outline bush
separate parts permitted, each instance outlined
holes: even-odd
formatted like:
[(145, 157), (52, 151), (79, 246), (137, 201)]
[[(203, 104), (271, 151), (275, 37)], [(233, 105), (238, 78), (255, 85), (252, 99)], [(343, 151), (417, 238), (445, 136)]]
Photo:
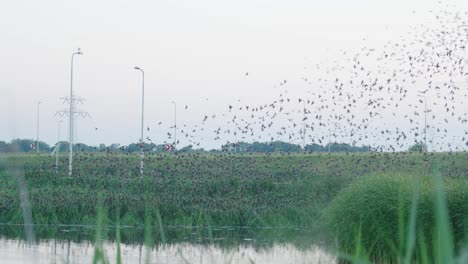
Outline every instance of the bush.
[[(409, 175), (388, 174), (386, 175), (373, 175), (356, 180), (347, 188), (343, 190), (323, 213), (323, 221), (328, 231), (332, 233), (337, 240), (339, 249), (345, 254), (356, 255), (357, 248), (372, 260), (396, 261), (399, 257), (403, 256), (408, 245), (407, 236), (409, 230), (408, 225), (412, 202), (415, 203), (416, 217), (414, 232), (416, 239), (416, 249), (425, 248), (416, 252), (413, 256), (418, 260), (426, 257), (421, 255), (425, 252), (436, 252), (431, 243), (436, 237), (436, 219), (435, 200), (437, 193), (433, 177)], [(448, 225), (453, 229), (453, 238), (447, 233), (458, 249), (461, 249), (466, 230), (467, 209), (468, 201), (468, 181), (464, 179), (450, 179), (446, 178), (443, 182), (443, 191), (446, 197), (449, 218)]]

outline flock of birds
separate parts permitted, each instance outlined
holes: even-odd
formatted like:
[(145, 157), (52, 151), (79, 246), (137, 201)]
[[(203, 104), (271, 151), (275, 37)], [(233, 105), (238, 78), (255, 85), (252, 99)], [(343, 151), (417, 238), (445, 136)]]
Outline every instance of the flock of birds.
[[(240, 142), (265, 142), (282, 141), (304, 146), (310, 144), (326, 145), (332, 142), (343, 142), (352, 145), (365, 145), (376, 151), (404, 151), (414, 144), (426, 142), (429, 151), (466, 151), (468, 147), (468, 107), (465, 103), (468, 99), (468, 71), (465, 66), (468, 62), (468, 11), (451, 11), (445, 10), (434, 14), (434, 23), (429, 26), (423, 25), (414, 26), (409, 33), (380, 47), (363, 47), (355, 52), (343, 51), (340, 60), (333, 65), (323, 68), (320, 63), (304, 67), (304, 76), (300, 79), (307, 88), (306, 95), (299, 97), (290, 96), (292, 88), (287, 80), (282, 80), (275, 86), (282, 90), (274, 101), (258, 104), (245, 104), (240, 101), (227, 105), (224, 112), (204, 114), (197, 124), (168, 125), (160, 121), (153, 126), (147, 127), (147, 134), (166, 129), (164, 143), (181, 148), (182, 143), (197, 148), (203, 147), (205, 141), (215, 142), (219, 145), (234, 145)], [(161, 139), (154, 140), (148, 135), (144, 140), (149, 146), (146, 151), (151, 151)], [(243, 77), (247, 79), (256, 73), (246, 72)], [(186, 104), (182, 109), (188, 112), (190, 107)], [(307, 77), (309, 73), (322, 78)]]

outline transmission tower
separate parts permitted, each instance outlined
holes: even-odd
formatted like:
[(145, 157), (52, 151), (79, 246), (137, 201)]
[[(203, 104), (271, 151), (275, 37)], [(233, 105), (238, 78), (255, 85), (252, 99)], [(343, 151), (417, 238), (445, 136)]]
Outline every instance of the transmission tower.
[[(68, 96), (59, 98), (63, 101), (63, 104), (67, 104), (69, 105), (72, 103), (71, 109), (72, 109), (73, 117), (72, 115), (73, 120), (72, 125), (73, 123), (73, 128), (71, 131), (71, 137), (69, 141), (71, 141), (69, 143), (73, 144), (73, 143), (77, 137), (77, 124), (76, 120), (81, 117), (81, 118), (85, 118), (87, 117), (91, 118), (91, 115), (86, 111), (80, 109), (75, 106), (82, 104), (83, 106), (85, 99), (79, 96), (74, 95), (73, 98), (73, 103)], [(55, 115), (57, 115), (61, 117), (66, 117), (70, 118), (70, 112), (68, 108), (57, 111)]]

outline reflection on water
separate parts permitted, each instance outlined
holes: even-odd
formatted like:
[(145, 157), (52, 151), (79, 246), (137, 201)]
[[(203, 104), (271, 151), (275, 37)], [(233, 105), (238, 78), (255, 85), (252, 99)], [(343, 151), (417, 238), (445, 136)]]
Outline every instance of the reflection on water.
[[(158, 245), (151, 250), (150, 259), (150, 263), (335, 263), (335, 258), (322, 250), (318, 246), (313, 246), (303, 249), (299, 249), (291, 244), (287, 243), (281, 244), (276, 244), (268, 248), (259, 249), (249, 244), (240, 244), (238, 247), (226, 249), (212, 244), (208, 245), (194, 244), (186, 242), (176, 244)], [(35, 246), (30, 246), (22, 240), (4, 239), (0, 239), (0, 255), (1, 263), (9, 264), (28, 263), (91, 263), (94, 251), (94, 247), (92, 243), (88, 242), (76, 242), (52, 240), (38, 242)], [(131, 245), (121, 244), (122, 259), (123, 263), (145, 263), (146, 250), (144, 246), (140, 245)], [(110, 263), (116, 263), (117, 247), (115, 243), (105, 242), (103, 246)]]
[[(157, 228), (152, 230), (151, 236), (155, 245), (149, 253), (151, 263), (335, 263), (336, 259), (333, 255), (325, 251), (317, 234), (310, 230), (291, 227), (261, 227), (257, 228), (237, 227), (215, 227), (207, 228), (201, 227), (167, 226), (165, 230), (167, 238), (163, 243)], [(76, 225), (62, 225), (56, 226), (34, 225), (35, 234), (39, 242), (32, 246), (27, 244), (23, 229), (21, 225), (0, 224), (0, 263), (91, 263), (95, 248), (92, 242), (96, 239), (96, 226)], [(128, 227), (121, 227), (121, 255), (123, 263), (145, 263), (147, 251), (143, 244), (145, 235), (143, 227)], [(102, 235), (106, 238), (103, 243), (104, 252), (111, 263), (116, 263), (117, 253), (117, 245), (115, 241), (116, 228), (111, 226), (102, 228)]]

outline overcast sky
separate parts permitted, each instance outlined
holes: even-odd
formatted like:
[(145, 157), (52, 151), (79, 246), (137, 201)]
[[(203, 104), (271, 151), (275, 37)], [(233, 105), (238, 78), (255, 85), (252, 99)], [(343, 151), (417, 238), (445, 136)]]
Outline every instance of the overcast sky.
[[(40, 139), (54, 145), (57, 137), (57, 111), (68, 107), (58, 98), (69, 95), (71, 54), (80, 47), (85, 55), (75, 57), (74, 86), (76, 94), (87, 100), (79, 107), (89, 112), (92, 118), (78, 121), (78, 140), (87, 144), (112, 143), (126, 144), (138, 141), (140, 128), (141, 75), (132, 68), (139, 65), (146, 72), (145, 95), (145, 123), (151, 130), (148, 134), (157, 142), (161, 142), (173, 119), (173, 100), (179, 105), (178, 125), (197, 123), (206, 114), (226, 112), (226, 107), (240, 100), (245, 104), (262, 104), (274, 101), (283, 90), (278, 83), (287, 79), (290, 96), (305, 96), (308, 88), (301, 83), (302, 76), (317, 76), (308, 66), (339, 60), (338, 52), (356, 50), (365, 45), (377, 46), (408, 32), (411, 26), (429, 21), (429, 11), (441, 6), (434, 0), (394, 0), (390, 1), (360, 0), (295, 1), (251, 0), (222, 1), (218, 0), (155, 1), (127, 0), (84, 0), (76, 1), (54, 0), (32, 1), (17, 0), (1, 2), (0, 10), (0, 140), (9, 141), (14, 138), (36, 138), (36, 102), (41, 100), (40, 115)], [(468, 0), (448, 1), (461, 9), (468, 9)], [(62, 126), (62, 139), (67, 140), (67, 121)]]

